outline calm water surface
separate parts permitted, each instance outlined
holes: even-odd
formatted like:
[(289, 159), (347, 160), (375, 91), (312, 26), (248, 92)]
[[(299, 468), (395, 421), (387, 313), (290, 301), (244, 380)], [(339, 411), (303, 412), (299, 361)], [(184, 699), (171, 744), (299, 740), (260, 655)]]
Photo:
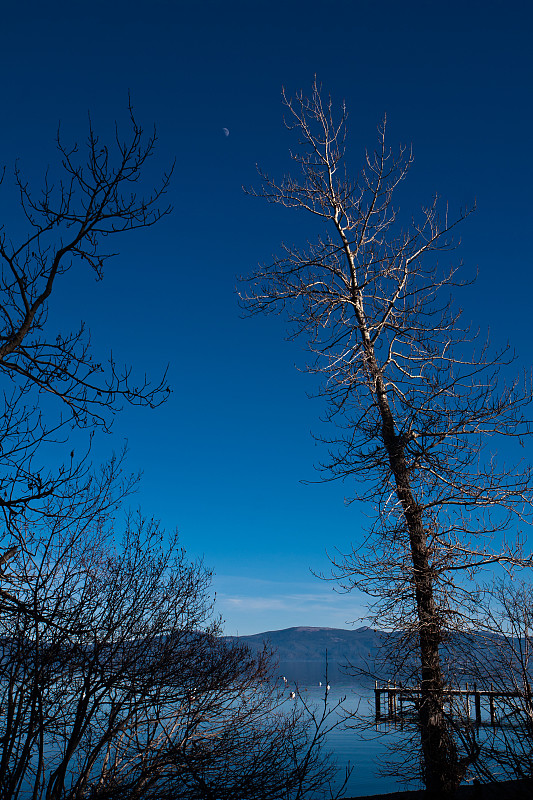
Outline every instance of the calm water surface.
[[(380, 725), (378, 729), (374, 725), (364, 732), (345, 728), (341, 725), (327, 735), (327, 747), (333, 752), (339, 771), (338, 785), (343, 781), (347, 765), (353, 767), (347, 786), (346, 797), (353, 797), (397, 791), (403, 787), (395, 778), (380, 776), (378, 758), (387, 754), (386, 742), (392, 738), (397, 740), (401, 734), (385, 725)], [(332, 686), (328, 694), (328, 703), (333, 706), (342, 698), (346, 697), (343, 707), (348, 711), (367, 716), (372, 713), (374, 698), (372, 691), (361, 687), (350, 687)], [(324, 689), (317, 687), (299, 687), (304, 696), (317, 704), (323, 703)], [(413, 785), (409, 788), (419, 788)]]
[[(404, 787), (402, 783), (392, 777), (383, 777), (379, 775), (379, 757), (387, 755), (387, 742), (392, 740), (399, 741), (403, 733), (382, 723), (379, 727), (372, 725), (365, 731), (346, 729), (342, 725), (327, 735), (327, 744), (333, 753), (339, 769), (339, 785), (343, 780), (346, 766), (350, 765), (353, 769), (347, 785), (346, 796), (353, 797), (397, 791)], [(358, 717), (372, 717), (374, 708), (374, 693), (370, 686), (361, 686), (356, 679), (348, 677), (336, 668), (328, 668), (328, 681), (331, 687), (328, 693), (328, 704), (333, 707), (342, 698), (346, 697), (343, 707), (350, 713), (357, 712)], [(280, 672), (287, 680), (287, 692), (294, 690), (296, 682), (303, 696), (318, 706), (323, 705), (324, 691), (326, 680), (323, 668), (315, 663), (287, 662), (280, 664)], [(413, 784), (408, 787), (414, 789), (419, 787)], [(319, 680), (323, 685), (319, 687)]]
[[(333, 708), (339, 700), (345, 697), (343, 705), (347, 712), (356, 714), (359, 719), (365, 719), (369, 722), (364, 731), (348, 729), (342, 725), (327, 735), (327, 744), (334, 756), (339, 769), (337, 786), (341, 784), (345, 774), (345, 769), (349, 764), (353, 769), (347, 785), (346, 797), (354, 797), (398, 791), (406, 786), (396, 777), (384, 777), (379, 774), (380, 757), (390, 763), (391, 759), (388, 748), (390, 742), (401, 744), (407, 736), (395, 726), (385, 723), (376, 726), (374, 722), (374, 699), (373, 684), (361, 686), (357, 679), (348, 677), (339, 669), (329, 668), (327, 681), (330, 685), (328, 696), (328, 705)], [(287, 680), (287, 694), (297, 686), (304, 698), (319, 707), (323, 705), (326, 682), (324, 671), (318, 664), (311, 662), (286, 662), (280, 664), (280, 672)], [(490, 730), (488, 708), (486, 702), (482, 707), (482, 721), (487, 726), (480, 729), (478, 735), (481, 743)], [(422, 788), (420, 784), (412, 783), (406, 788), (413, 789)], [(404, 754), (410, 752), (407, 743), (403, 750)], [(413, 750), (413, 759), (418, 758), (418, 753)], [(496, 767), (494, 775), (499, 774)]]

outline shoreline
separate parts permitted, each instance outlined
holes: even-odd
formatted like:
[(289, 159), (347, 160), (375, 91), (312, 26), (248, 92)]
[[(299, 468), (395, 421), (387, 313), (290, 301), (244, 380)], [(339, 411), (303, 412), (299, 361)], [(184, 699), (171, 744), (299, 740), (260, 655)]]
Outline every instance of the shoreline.
[[(529, 800), (533, 794), (533, 786), (531, 780), (521, 779), (482, 784), (477, 785), (461, 786), (452, 796), (458, 800)], [(344, 800), (422, 800), (429, 797), (425, 789), (419, 790), (407, 790), (381, 794), (342, 798)]]

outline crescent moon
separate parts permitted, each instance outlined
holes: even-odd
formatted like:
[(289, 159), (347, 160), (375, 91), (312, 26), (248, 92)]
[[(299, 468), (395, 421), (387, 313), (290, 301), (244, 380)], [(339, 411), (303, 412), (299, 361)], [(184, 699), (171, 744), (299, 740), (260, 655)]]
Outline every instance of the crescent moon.
[(228, 137), (230, 133), (228, 128), (224, 127), (222, 129), (225, 136)]

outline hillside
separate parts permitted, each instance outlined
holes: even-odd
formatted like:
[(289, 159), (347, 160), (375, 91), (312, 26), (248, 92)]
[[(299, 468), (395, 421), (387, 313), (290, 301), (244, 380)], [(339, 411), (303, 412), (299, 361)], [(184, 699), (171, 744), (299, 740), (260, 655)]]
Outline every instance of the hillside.
[(275, 651), (281, 671), (292, 681), (308, 683), (314, 683), (324, 679), (327, 652), (328, 671), (329, 679), (337, 683), (355, 683), (360, 681), (359, 671), (373, 671), (381, 643), (387, 638), (385, 634), (368, 627), (362, 627), (354, 630), (323, 627), (294, 627), (281, 630), (263, 632), (258, 634), (238, 637), (238, 641), (246, 643), (253, 651), (260, 650), (265, 642)]
[[(293, 627), (285, 629), (238, 637), (238, 641), (246, 643), (253, 651), (260, 650), (265, 642), (275, 651), (281, 672), (291, 681), (314, 683), (324, 679), (327, 652), (328, 676), (337, 684), (369, 683), (374, 676), (384, 681), (393, 676), (394, 670), (382, 662), (385, 650), (394, 651), (394, 640), (399, 634), (390, 634), (364, 626), (353, 630), (322, 627)], [(443, 667), (449, 666), (452, 674), (449, 679), (453, 684), (467, 680), (476, 680), (468, 666), (476, 661), (487, 668), (493, 662), (502, 643), (501, 637), (478, 634), (454, 634), (443, 655)], [(404, 664), (404, 680), (410, 680), (412, 673), (408, 665)], [(413, 672), (417, 671), (416, 654), (412, 662)], [(491, 677), (485, 672), (486, 681)], [(483, 682), (483, 678), (479, 674), (477, 678)], [(360, 676), (366, 673), (365, 680)]]
[(282, 630), (269, 631), (253, 635), (239, 637), (239, 641), (243, 641), (255, 650), (261, 648), (264, 642), (268, 642), (277, 652), (281, 662), (302, 661), (323, 662), (327, 651), (328, 660), (336, 663), (340, 662), (359, 663), (369, 658), (374, 659), (380, 645), (385, 638), (385, 634), (368, 627), (363, 627), (353, 630), (319, 627), (294, 627)]

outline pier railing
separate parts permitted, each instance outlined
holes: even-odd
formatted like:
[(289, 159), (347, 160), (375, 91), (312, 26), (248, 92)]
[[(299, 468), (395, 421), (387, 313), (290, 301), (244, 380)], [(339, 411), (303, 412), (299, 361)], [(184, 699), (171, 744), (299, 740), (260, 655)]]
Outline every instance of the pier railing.
[[(460, 713), (464, 717), (466, 722), (474, 721), (476, 725), (482, 725), (482, 700), (488, 701), (490, 722), (494, 727), (498, 722), (496, 714), (497, 700), (508, 700), (514, 698), (526, 698), (525, 693), (514, 690), (494, 690), (492, 683), (489, 689), (479, 689), (475, 683), (470, 687), (467, 682), (464, 688), (455, 688), (447, 687), (442, 690), (445, 702), (449, 703), (451, 713)], [(416, 706), (420, 702), (421, 694), (421, 686), (409, 687), (401, 684), (395, 685), (390, 684), (378, 686), (377, 680), (375, 686), (375, 721), (389, 721), (403, 718), (405, 711), (404, 704), (412, 703)], [(456, 697), (461, 699), (460, 706), (453, 709), (453, 700)], [(471, 704), (472, 699), (474, 704), (474, 717), (472, 721)], [(385, 701), (385, 707), (382, 711), (382, 696)], [(530, 705), (532, 699), (531, 693), (527, 698)]]

